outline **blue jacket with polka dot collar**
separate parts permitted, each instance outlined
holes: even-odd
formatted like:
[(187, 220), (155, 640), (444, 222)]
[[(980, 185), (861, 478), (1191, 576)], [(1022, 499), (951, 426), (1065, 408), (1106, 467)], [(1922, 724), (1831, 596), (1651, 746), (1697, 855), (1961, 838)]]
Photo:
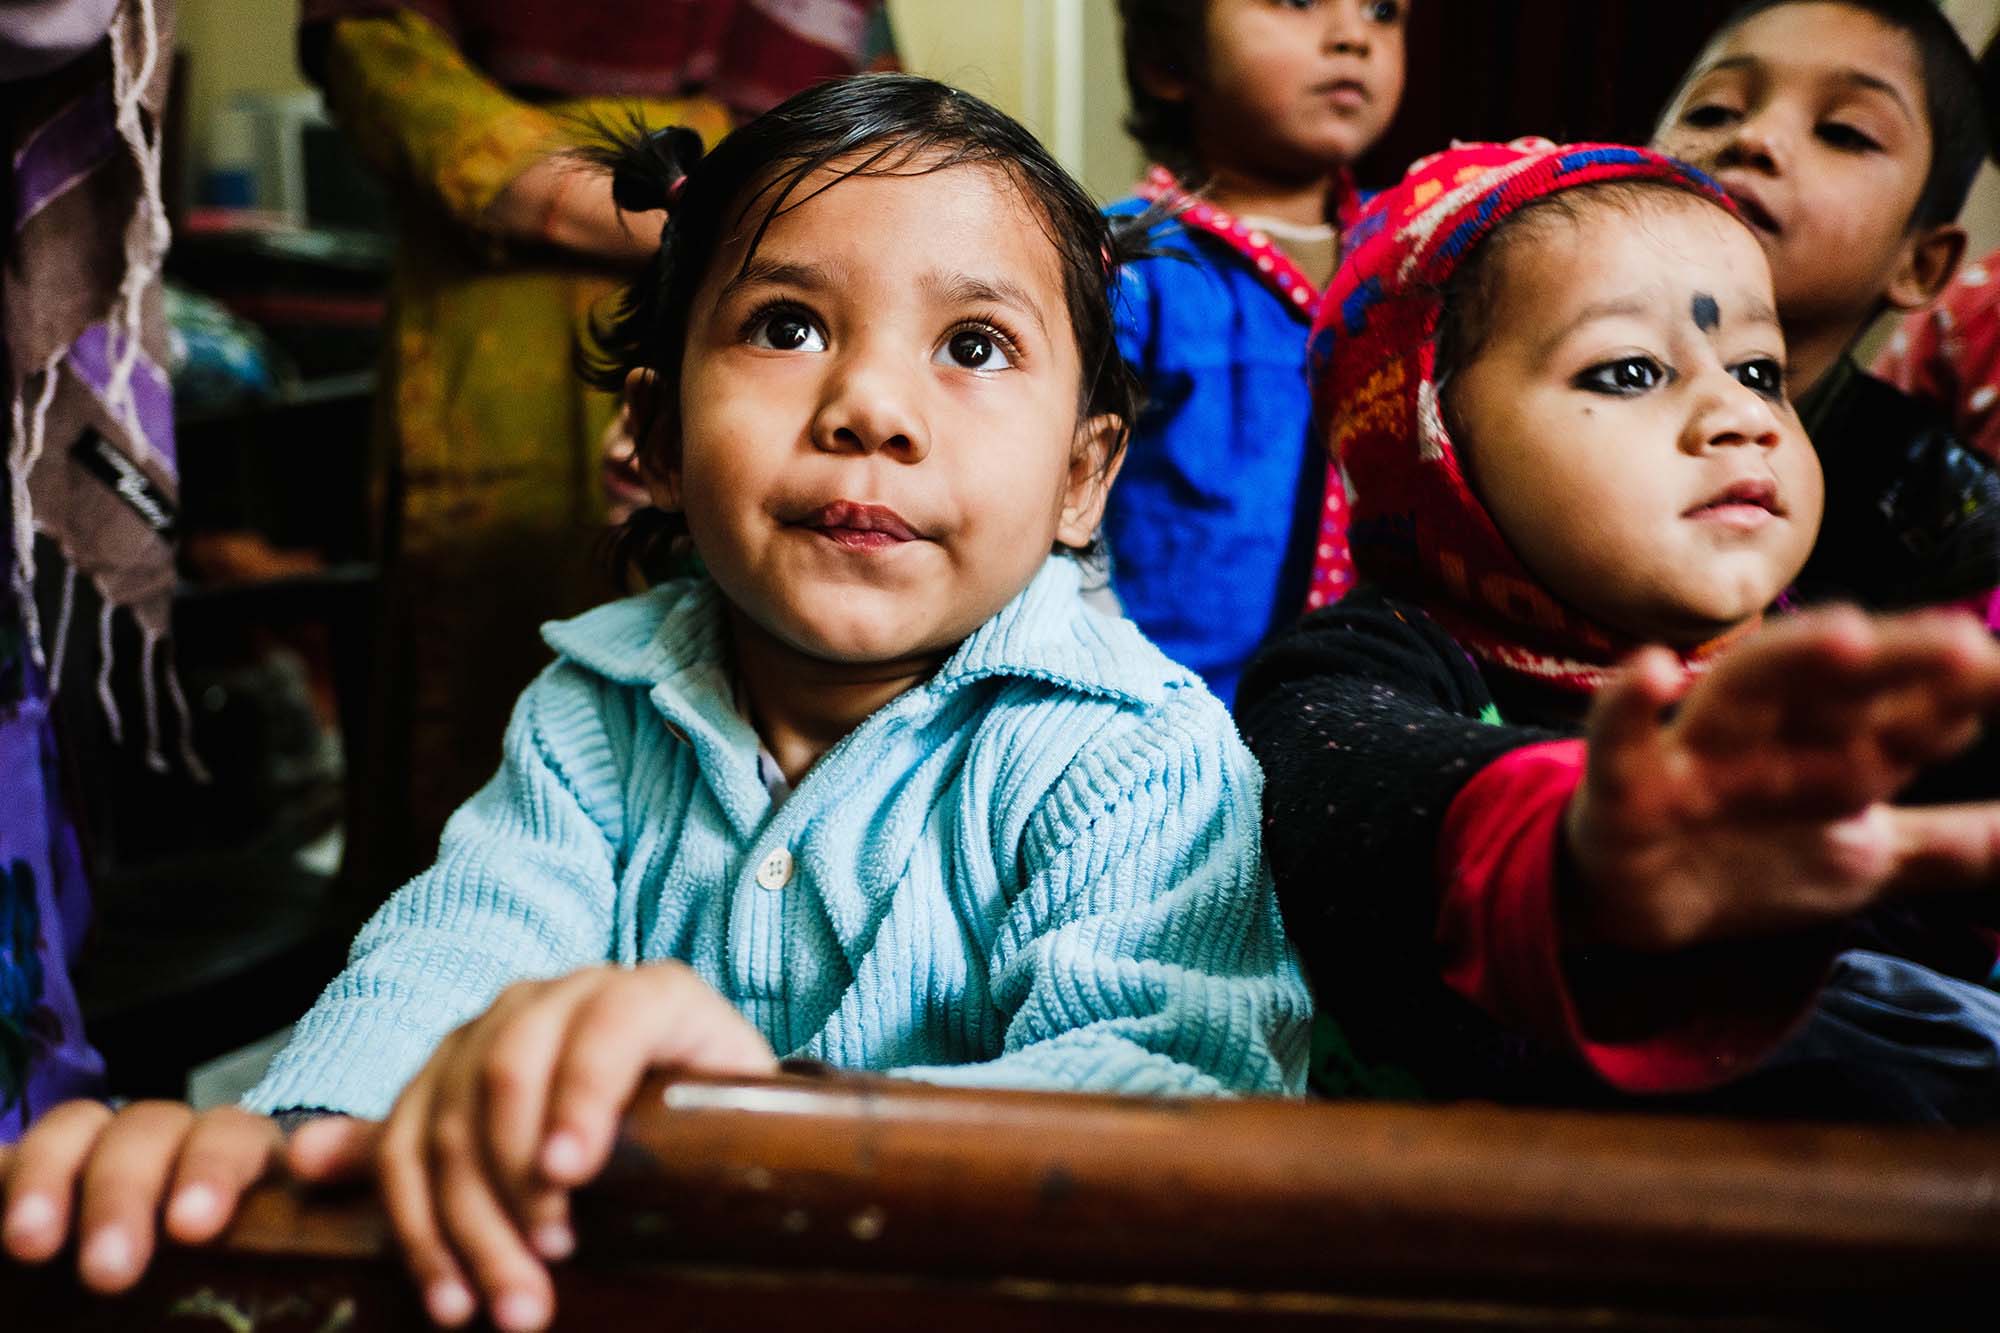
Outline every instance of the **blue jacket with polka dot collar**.
[(507, 983), (605, 962), (685, 961), (742, 1011), (781, 1054), (959, 1084), (1183, 1094), (1302, 1091), (1311, 1000), (1283, 930), (1259, 845), (1261, 775), (1219, 701), (1129, 624), (1084, 607), (1075, 561), (1059, 556), (924, 683), (879, 710), (823, 758), (780, 805), (758, 774), (759, 739), (733, 706), (718, 590), (706, 580), (678, 581), (545, 630), (559, 656), (516, 705), (499, 774), (448, 823), (437, 863), (387, 901), (247, 1103), (256, 1109), (318, 1108), (378, 1118), (447, 1031), (483, 1010)]

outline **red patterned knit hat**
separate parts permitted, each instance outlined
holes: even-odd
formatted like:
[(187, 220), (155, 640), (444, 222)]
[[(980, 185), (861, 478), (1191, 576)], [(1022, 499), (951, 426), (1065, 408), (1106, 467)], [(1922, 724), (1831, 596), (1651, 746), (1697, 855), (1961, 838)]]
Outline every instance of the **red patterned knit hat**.
[[(1347, 481), (1353, 561), (1363, 578), (1418, 603), (1482, 661), (1561, 689), (1592, 693), (1615, 663), (1639, 644), (1596, 623), (1552, 594), (1523, 565), (1472, 489), (1439, 409), (1435, 339), (1443, 309), (1441, 291), (1474, 248), (1517, 210), (1554, 193), (1606, 182), (1654, 180), (1678, 186), (1734, 211), (1719, 187), (1696, 169), (1644, 149), (1607, 145), (1562, 145), (1526, 138), (1510, 144), (1461, 145), (1418, 162), (1401, 183), (1374, 199), (1347, 235), (1348, 252), (1322, 304), (1310, 341), (1316, 420), (1324, 422), (1330, 449)], [(1323, 606), (1340, 595), (1331, 570), (1316, 570), (1309, 607)]]

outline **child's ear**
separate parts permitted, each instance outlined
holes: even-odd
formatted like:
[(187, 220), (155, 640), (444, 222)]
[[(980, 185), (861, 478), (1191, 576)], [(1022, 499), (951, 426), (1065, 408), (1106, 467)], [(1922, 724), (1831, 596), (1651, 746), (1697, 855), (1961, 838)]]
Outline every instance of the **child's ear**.
[(1908, 311), (1927, 305), (1940, 294), (1956, 272), (1966, 252), (1968, 240), (1964, 227), (1952, 223), (1921, 230), (1912, 236), (1905, 253), (1886, 290), (1886, 299), (1893, 308)]
[(623, 389), (640, 469), (653, 505), (671, 514), (683, 510), (676, 417), (656, 371), (642, 368), (629, 372)]
[(1185, 103), (1193, 94), (1193, 79), (1176, 63), (1152, 59), (1141, 62), (1136, 71), (1140, 86), (1152, 96), (1169, 103)]
[(1124, 450), (1118, 448), (1124, 433), (1123, 419), (1114, 414), (1102, 414), (1083, 423), (1071, 459), (1056, 536), (1057, 544), (1074, 549), (1087, 548), (1097, 535), (1110, 489), (1124, 461)]

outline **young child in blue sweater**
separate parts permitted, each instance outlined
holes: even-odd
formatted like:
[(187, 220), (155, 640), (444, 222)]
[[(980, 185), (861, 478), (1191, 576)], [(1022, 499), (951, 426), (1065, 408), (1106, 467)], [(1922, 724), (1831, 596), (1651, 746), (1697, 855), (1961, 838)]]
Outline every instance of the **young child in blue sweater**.
[(10, 1167), (4, 1244), (16, 1259), (46, 1261), (75, 1226), (84, 1281), (105, 1292), (131, 1285), (151, 1255), (155, 1209), (180, 1242), (211, 1238), (278, 1149), (277, 1112), (333, 1112), (294, 1136), (288, 1162), (305, 1179), (328, 1179), (372, 1160), (410, 1266), (438, 1323), (460, 1325), (481, 1308), (510, 1331), (545, 1326), (554, 1307), (546, 1265), (572, 1249), (565, 1192), (597, 1173), (636, 1082), (651, 1067), (758, 1075), (789, 1055), (941, 1082), (1173, 1094), (1300, 1091), (1309, 1005), (1258, 851), (1259, 773), (1218, 700), (1126, 623), (1085, 607), (1073, 551), (1090, 543), (1118, 465), (1134, 392), (1114, 342), (1109, 300), (1123, 241), (1030, 134), (980, 101), (927, 79), (879, 75), (816, 87), (733, 134), (704, 159), (683, 130), (640, 140), (613, 155), (621, 207), (671, 210), (659, 258), (600, 339), (606, 373), (626, 383), (654, 499), (707, 570), (546, 630), (558, 657), (520, 700), (497, 777), (449, 823), (436, 865), (387, 902), (245, 1107), (197, 1118), (173, 1105), (63, 1106), (31, 1131)]
[(1121, 0), (1126, 71), (1134, 109), (1127, 126), (1154, 161), (1137, 196), (1110, 207), (1117, 217), (1172, 215), (1150, 237), (1156, 255), (1126, 268), (1117, 306), (1119, 344), (1147, 393), (1120, 484), (1106, 507), (1105, 529), (1121, 608), (1171, 657), (1196, 669), (1220, 697), (1232, 703), (1241, 669), (1267, 636), (1296, 617), (1309, 601), (1339, 596), (1348, 578), (1344, 492), (1311, 434), (1304, 340), (1360, 200), (1348, 167), (1379, 139), (1396, 112), (1404, 84), (1405, 0)]

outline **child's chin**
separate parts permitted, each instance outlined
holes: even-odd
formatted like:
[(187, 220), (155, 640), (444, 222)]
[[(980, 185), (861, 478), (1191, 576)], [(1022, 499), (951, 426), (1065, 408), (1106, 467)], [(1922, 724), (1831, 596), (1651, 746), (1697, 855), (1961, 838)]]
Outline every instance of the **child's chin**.
[(881, 619), (815, 616), (804, 617), (787, 636), (807, 655), (826, 662), (852, 666), (899, 662), (931, 654), (935, 635), (925, 634), (923, 626), (884, 623)]

